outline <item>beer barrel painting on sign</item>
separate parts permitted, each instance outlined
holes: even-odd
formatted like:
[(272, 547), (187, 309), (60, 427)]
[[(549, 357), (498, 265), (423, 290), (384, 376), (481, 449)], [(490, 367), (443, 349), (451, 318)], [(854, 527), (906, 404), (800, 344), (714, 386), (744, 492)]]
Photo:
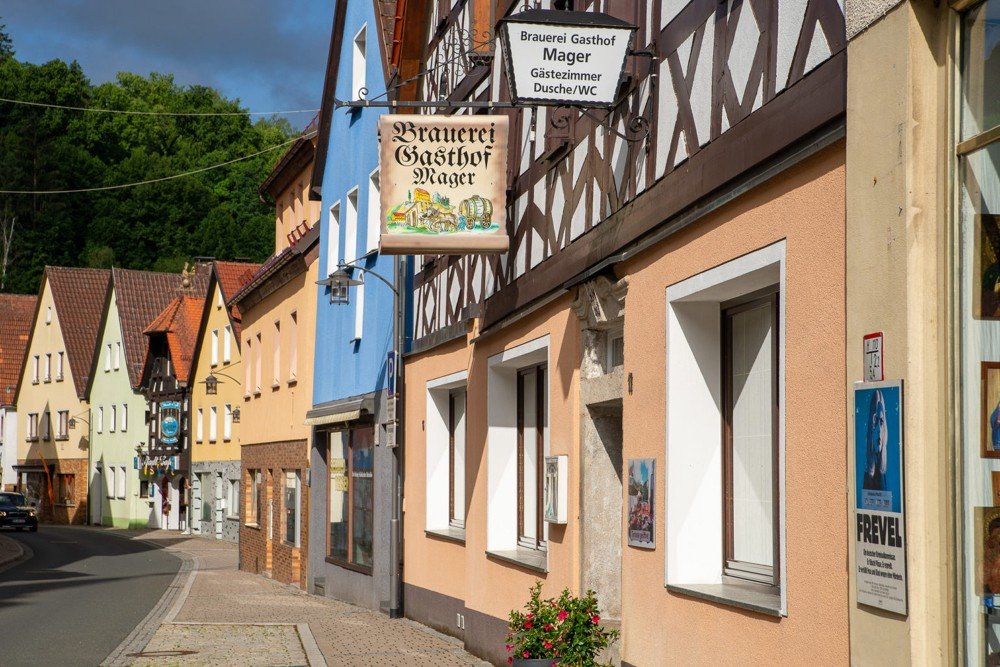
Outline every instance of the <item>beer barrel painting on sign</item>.
[(379, 251), (386, 254), (473, 253), (501, 253), (509, 249), (504, 217), (508, 120), (506, 116), (473, 116), (451, 117), (389, 114), (379, 119), (382, 230)]

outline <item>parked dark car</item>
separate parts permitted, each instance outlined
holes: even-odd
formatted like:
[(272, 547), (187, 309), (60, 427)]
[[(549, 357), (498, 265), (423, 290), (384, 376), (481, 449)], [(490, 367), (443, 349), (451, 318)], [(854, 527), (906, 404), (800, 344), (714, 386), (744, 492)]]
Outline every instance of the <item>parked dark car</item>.
[(17, 530), (27, 529), (33, 532), (38, 531), (38, 522), (36, 509), (28, 503), (23, 494), (10, 492), (0, 492), (0, 528), (13, 528)]

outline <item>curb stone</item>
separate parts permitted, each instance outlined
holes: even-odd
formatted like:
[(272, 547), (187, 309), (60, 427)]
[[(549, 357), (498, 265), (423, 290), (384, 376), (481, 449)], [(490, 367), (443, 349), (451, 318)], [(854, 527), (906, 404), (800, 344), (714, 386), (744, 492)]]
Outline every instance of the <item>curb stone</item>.
[(0, 548), (0, 552), (5, 552), (0, 555), (0, 572), (10, 568), (33, 557), (33, 553), (31, 549), (19, 541), (15, 540), (0, 534), (0, 545), (7, 545), (6, 547)]

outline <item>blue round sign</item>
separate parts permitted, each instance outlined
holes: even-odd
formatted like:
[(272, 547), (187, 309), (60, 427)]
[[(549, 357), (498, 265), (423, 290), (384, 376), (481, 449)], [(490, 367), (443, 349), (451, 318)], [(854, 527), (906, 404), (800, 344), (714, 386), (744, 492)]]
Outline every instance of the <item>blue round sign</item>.
[(178, 433), (179, 427), (179, 423), (176, 417), (172, 416), (165, 416), (161, 422), (161, 435), (168, 438), (176, 436)]

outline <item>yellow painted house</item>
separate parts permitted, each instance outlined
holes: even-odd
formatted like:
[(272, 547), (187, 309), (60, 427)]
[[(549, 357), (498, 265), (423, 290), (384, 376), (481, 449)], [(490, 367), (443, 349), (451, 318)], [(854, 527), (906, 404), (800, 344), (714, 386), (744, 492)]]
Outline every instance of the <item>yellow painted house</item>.
[(87, 485), (92, 422), (86, 390), (111, 272), (103, 269), (45, 267), (28, 346), (15, 400), (18, 412), (18, 463), (15, 467), (19, 490), (37, 504), (41, 520), (64, 524), (84, 524), (87, 518), (88, 489)]
[(240, 422), (244, 388), (240, 385), (243, 373), (240, 352), (241, 320), (239, 310), (228, 305), (228, 301), (260, 266), (252, 263), (215, 261), (212, 265), (207, 295), (194, 354), (194, 369), (191, 381), (191, 512), (190, 522), (193, 532), (235, 542), (239, 539)]

